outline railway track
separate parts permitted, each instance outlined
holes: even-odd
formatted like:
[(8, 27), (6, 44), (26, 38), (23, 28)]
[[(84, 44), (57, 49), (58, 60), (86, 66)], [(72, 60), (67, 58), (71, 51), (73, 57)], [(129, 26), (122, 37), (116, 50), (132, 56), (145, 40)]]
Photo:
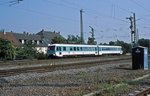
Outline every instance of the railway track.
[(137, 91), (137, 93), (130, 95), (128, 96), (150, 96), (150, 88), (146, 88), (141, 91)]
[(57, 70), (60, 70), (73, 69), (88, 67), (94, 66), (102, 64), (109, 64), (114, 63), (112, 64), (116, 63), (116, 64), (121, 62), (130, 61), (131, 61), (131, 58), (129, 57), (127, 58), (112, 59), (110, 60), (93, 60), (81, 61), (83, 62), (79, 61), (69, 62), (65, 63), (65, 61), (63, 65), (62, 63), (56, 64), (52, 64), (52, 63), (44, 65), (45, 66), (38, 65), (40, 66), (25, 67), (17, 68), (13, 68), (2, 70), (0, 70), (0, 77), (5, 77), (15, 75), (17, 75), (21, 73), (36, 72), (49, 72)]

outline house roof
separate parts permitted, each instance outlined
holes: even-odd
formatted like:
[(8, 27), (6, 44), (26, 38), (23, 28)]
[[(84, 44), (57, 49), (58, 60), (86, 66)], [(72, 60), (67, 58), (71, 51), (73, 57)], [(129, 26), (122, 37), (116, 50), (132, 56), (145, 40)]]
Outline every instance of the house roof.
[(41, 36), (39, 35), (31, 34), (27, 33), (23, 32), (25, 33), (13, 33), (14, 36), (19, 40), (19, 39), (26, 40), (41, 40)]
[(10, 41), (11, 41), (14, 46), (20, 46), (23, 44), (19, 41), (22, 40), (33, 40), (40, 41), (39, 44), (36, 45), (36, 47), (45, 47), (49, 45), (47, 44), (51, 44), (53, 38), (59, 36), (60, 36), (60, 32), (57, 32), (53, 31), (55, 32), (47, 31), (41, 30), (43, 31), (41, 31), (36, 34), (30, 34), (27, 32), (20, 33), (8, 32), (0, 32), (0, 38), (6, 39)]
[(41, 30), (43, 31), (38, 32), (37, 35), (40, 35), (44, 42), (48, 44), (51, 44), (53, 38), (59, 36), (60, 36), (60, 32), (57, 32), (53, 31), (55, 32), (47, 31)]
[(18, 46), (21, 44), (19, 42), (13, 34), (12, 32), (0, 32), (0, 38), (6, 39), (10, 41), (13, 45), (17, 47)]
[(47, 47), (48, 46), (47, 43), (44, 42), (40, 35), (32, 34), (30, 34), (25, 32), (23, 33), (13, 33), (14, 35), (18, 40), (18, 41), (21, 40), (31, 40), (42, 41), (40, 42), (38, 43), (40, 44), (36, 44), (36, 47)]

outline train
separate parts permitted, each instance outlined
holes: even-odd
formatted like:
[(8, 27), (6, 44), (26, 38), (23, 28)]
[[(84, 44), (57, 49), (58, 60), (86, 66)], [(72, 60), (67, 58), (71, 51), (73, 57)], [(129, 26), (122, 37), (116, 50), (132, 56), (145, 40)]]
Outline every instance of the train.
[(101, 45), (88, 45), (72, 44), (52, 44), (48, 46), (47, 53), (48, 57), (60, 57), (73, 56), (77, 56), (96, 55), (94, 56), (101, 55), (108, 55), (112, 54), (119, 55), (123, 54), (122, 48), (121, 46), (117, 46)]

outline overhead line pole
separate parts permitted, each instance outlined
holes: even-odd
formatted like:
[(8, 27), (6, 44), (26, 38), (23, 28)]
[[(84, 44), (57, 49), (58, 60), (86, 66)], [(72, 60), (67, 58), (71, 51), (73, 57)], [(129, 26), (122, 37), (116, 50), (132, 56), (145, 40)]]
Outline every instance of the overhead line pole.
[(134, 48), (137, 44), (137, 42), (136, 35), (137, 37), (136, 30), (136, 22), (135, 13), (133, 13), (133, 17), (134, 25)]
[(83, 10), (81, 8), (80, 13), (80, 28), (81, 34), (80, 32), (81, 38), (80, 36), (81, 40), (81, 44), (84, 44), (84, 40), (83, 31), (83, 20), (82, 16)]
[(130, 27), (131, 31), (131, 43), (132, 47), (134, 47), (138, 46), (138, 35), (136, 27), (136, 22), (135, 13), (133, 13), (133, 17), (131, 16), (126, 18), (129, 19), (131, 23)]
[(133, 47), (134, 46), (133, 42), (134, 44), (133, 39), (133, 32), (134, 34), (133, 27), (133, 17), (131, 16), (126, 18), (129, 19), (129, 20), (131, 24), (129, 28), (131, 29), (131, 46)]
[(134, 34), (135, 32), (134, 38), (135, 42), (135, 46), (138, 46), (138, 41), (139, 37), (138, 39), (138, 34), (136, 26), (136, 20), (135, 13), (133, 13), (134, 25)]

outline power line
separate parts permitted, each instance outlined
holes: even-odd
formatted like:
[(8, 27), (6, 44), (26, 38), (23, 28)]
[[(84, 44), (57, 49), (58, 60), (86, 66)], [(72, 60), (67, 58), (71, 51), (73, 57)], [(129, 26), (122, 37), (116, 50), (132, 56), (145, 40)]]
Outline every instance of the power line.
[[(126, 23), (130, 23), (128, 21), (120, 19), (120, 18), (110, 16), (102, 14), (97, 13), (93, 13), (96, 14), (97, 17), (100, 17), (112, 19), (118, 21), (120, 21)], [(90, 14), (89, 11), (85, 11), (85, 14), (92, 15), (94, 14)]]
[[(102, 17), (109, 18), (116, 20), (117, 20), (128, 23), (127, 21), (121, 19), (114, 17), (116, 18), (112, 18), (112, 17), (107, 15), (103, 15), (103, 14), (98, 12), (95, 10), (87, 8), (84, 9), (85, 15), (87, 13), (92, 14), (96, 14)], [(77, 7), (77, 8), (80, 7), (81, 7), (81, 6), (73, 2), (64, 0), (60, 0), (68, 4), (70, 4)], [(128, 13), (131, 13), (129, 10)], [(47, 0), (49, 1), (51, 0)], [(65, 5), (65, 7), (66, 7), (66, 6)], [(123, 9), (123, 8), (122, 7), (122, 9)], [(125, 10), (125, 9), (124, 8), (124, 10)], [(127, 10), (126, 11), (127, 13)]]
[(81, 6), (73, 2), (64, 0), (60, 0), (68, 4), (70, 4), (78, 8), (81, 7)]
[[(78, 22), (76, 20), (70, 19), (65, 17), (57, 16), (50, 14), (49, 14), (42, 12), (36, 11), (31, 9), (23, 8), (18, 6), (16, 7), (12, 7), (15, 8), (18, 10), (22, 10), (32, 13), (44, 16), (49, 17), (57, 18), (58, 19), (62, 20), (66, 22), (66, 20), (72, 22)], [(7, 7), (8, 7), (10, 6), (5, 6)], [(6, 5), (2, 5), (4, 6)]]
[[(51, 4), (52, 3), (58, 6), (62, 6), (68, 8), (70, 8), (77, 11), (81, 10), (77, 7), (68, 6), (68, 5), (61, 3), (56, 2), (53, 0), (47, 0), (45, 1)], [(42, 0), (42, 1), (43, 1), (44, 0)]]
[[(122, 7), (121, 7), (113, 2), (114, 1), (108, 0), (103, 0), (105, 1), (114, 5), (119, 9), (127, 13), (135, 13), (133, 12), (128, 10)], [(108, 2), (108, 1), (109, 1), (110, 2)]]
[(134, 0), (130, 0), (130, 1), (140, 7), (149, 12), (150, 12), (150, 10), (146, 8), (140, 4), (138, 3)]

